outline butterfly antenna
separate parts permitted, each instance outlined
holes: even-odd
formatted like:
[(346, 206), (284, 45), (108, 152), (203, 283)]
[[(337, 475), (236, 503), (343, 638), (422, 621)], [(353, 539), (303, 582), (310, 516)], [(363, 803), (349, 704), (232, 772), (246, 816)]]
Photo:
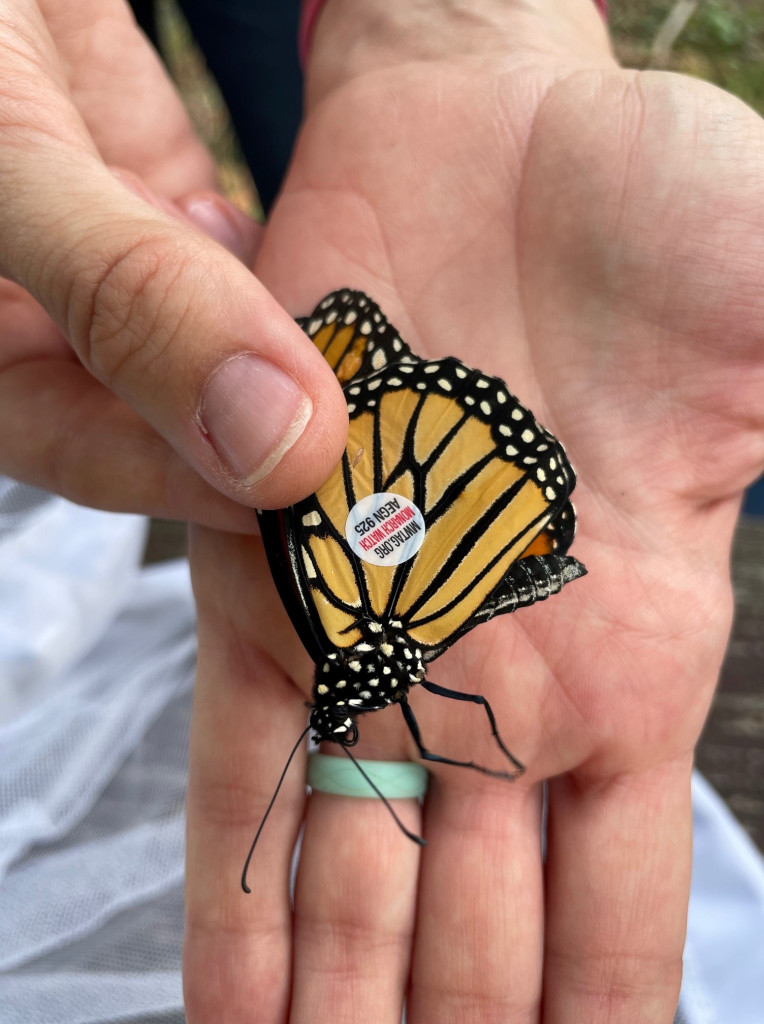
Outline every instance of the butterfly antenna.
[(245, 862), (241, 879), (241, 885), (244, 892), (250, 894), (251, 890), (248, 886), (246, 880), (248, 868), (256, 846), (265, 824), (278, 795), (292, 761), (303, 740), (310, 728), (308, 724), (301, 734), (288, 758), (277, 785), (256, 833)]
[(353, 763), (366, 781), (382, 801), (401, 831), (411, 840), (421, 846), (426, 846), (427, 842), (424, 838), (406, 828), (398, 816), (390, 803), (350, 751), (346, 746), (340, 744), (341, 748)]

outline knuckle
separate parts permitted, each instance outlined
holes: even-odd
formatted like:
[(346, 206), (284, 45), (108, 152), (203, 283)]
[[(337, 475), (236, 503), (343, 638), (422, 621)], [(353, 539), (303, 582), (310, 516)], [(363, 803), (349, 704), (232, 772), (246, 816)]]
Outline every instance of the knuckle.
[(682, 971), (681, 954), (657, 953), (630, 953), (622, 951), (599, 952), (581, 957), (580, 951), (564, 952), (547, 953), (547, 962), (581, 1006), (587, 1006), (587, 1020), (622, 1020), (632, 1017), (635, 1007), (648, 1004), (669, 1005), (678, 997)]
[(276, 926), (264, 927), (258, 923), (259, 914), (252, 914), (250, 908), (246, 926), (230, 929), (222, 928), (217, 924), (199, 926), (187, 909), (185, 920), (183, 985), (185, 1014), (188, 1024), (217, 1021), (221, 1024), (242, 1024), (246, 1021), (273, 1021), (286, 1019), (284, 1005), (288, 993), (285, 989), (290, 973), (289, 953), (283, 921)]
[(417, 994), (424, 1005), (438, 1005), (440, 1021), (478, 1021), (482, 1024), (502, 1024), (507, 1021), (529, 1021), (537, 1018), (538, 1006), (537, 998), (520, 999), (517, 995), (497, 993), (480, 992), (478, 984), (462, 987), (448, 983), (435, 986), (420, 986)]
[[(196, 779), (193, 788), (189, 792), (189, 800), (199, 821), (219, 833), (244, 831), (253, 833), (262, 820), (272, 795), (272, 789), (259, 784), (255, 773), (253, 782), (222, 777), (215, 779)], [(304, 800), (301, 792), (298, 797), (290, 798), (290, 794), (285, 793), (280, 804), (285, 816), (292, 814), (299, 814)]]
[(178, 335), (188, 315), (188, 307), (183, 295), (193, 294), (193, 289), (184, 289), (179, 285), (191, 262), (191, 254), (183, 251), (176, 238), (152, 234), (107, 244), (101, 256), (73, 277), (66, 305), (65, 320), (70, 341), (83, 362), (98, 379), (110, 385), (127, 372), (148, 373)]
[(343, 991), (369, 977), (370, 965), (391, 965), (399, 962), (409, 948), (413, 935), (412, 927), (382, 928), (371, 920), (364, 922), (342, 913), (342, 908), (337, 906), (329, 919), (322, 919), (318, 913), (299, 912), (297, 922), (301, 938), (302, 956), (302, 968), (309, 977), (318, 978), (325, 987), (336, 992), (336, 998), (341, 999)]

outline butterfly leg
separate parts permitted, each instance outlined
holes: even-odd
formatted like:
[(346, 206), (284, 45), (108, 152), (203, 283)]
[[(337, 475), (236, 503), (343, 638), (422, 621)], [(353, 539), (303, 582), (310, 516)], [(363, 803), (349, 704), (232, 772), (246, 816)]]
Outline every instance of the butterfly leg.
[(525, 772), (525, 766), (513, 756), (499, 735), (494, 714), (488, 700), (482, 695), (471, 694), (446, 688), (425, 679), (420, 684), (428, 691), (436, 695), (452, 699), (474, 703), (483, 707), (489, 720), (492, 734), (501, 750), (514, 766), (515, 770), (511, 777), (516, 778)]
[[(451, 759), (441, 755), (435, 754), (426, 749), (422, 742), (419, 727), (412, 709), (407, 701), (401, 701), (400, 704), (404, 718), (418, 750), (420, 757), (424, 760), (455, 766), (472, 768), (488, 776), (505, 779), (512, 781), (519, 776), (524, 769), (523, 767), (512, 773), (491, 770), (472, 761), (462, 761)], [(513, 764), (519, 764), (513, 757), (512, 759)]]

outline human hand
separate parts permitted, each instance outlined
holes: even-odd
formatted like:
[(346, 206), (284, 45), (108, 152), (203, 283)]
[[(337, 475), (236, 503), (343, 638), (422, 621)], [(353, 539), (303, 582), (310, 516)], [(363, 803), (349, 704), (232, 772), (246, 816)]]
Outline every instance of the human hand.
[[(764, 466), (764, 355), (760, 345), (764, 129), (750, 109), (707, 85), (672, 75), (620, 71), (609, 57), (596, 13), (583, 3), (539, 5), (475, 4), (460, 19), (417, 5), (329, 2), (318, 24), (309, 78), (310, 110), (292, 171), (261, 248), (257, 272), (288, 310), (301, 315), (333, 287), (350, 286), (369, 292), (420, 356), (454, 355), (501, 378), (565, 445), (578, 475), (579, 536), (571, 549), (590, 572), (551, 601), (477, 628), (430, 667), (433, 681), (489, 696), (507, 744), (529, 769), (513, 787), (457, 768), (433, 769), (422, 822), (416, 805), (400, 809), (407, 826), (421, 829), (430, 843), (423, 852), (401, 837), (381, 803), (313, 794), (304, 812), (304, 762), (294, 765), (256, 851), (247, 898), (237, 888), (242, 861), (293, 742), (304, 725), (311, 670), (278, 606), (258, 541), (197, 531), (192, 550), (200, 620), (200, 656), (189, 796), (186, 988), (189, 1021), (398, 1021), (405, 994), (408, 1022), (670, 1023), (678, 994), (690, 872), (692, 755), (713, 691), (730, 623), (728, 553), (741, 492)], [(482, 714), (413, 690), (410, 697), (430, 749), (486, 761), (494, 751)], [(403, 759), (416, 755), (395, 710), (361, 718), (359, 756)], [(305, 813), (305, 831), (293, 914), (287, 897), (291, 845)], [(547, 862), (541, 861), (541, 781), (549, 780)]]
[(0, 26), (0, 274), (0, 308), (4, 336), (0, 351), (0, 472), (97, 507), (190, 519), (228, 529), (254, 531), (253, 505), (280, 506), (308, 493), (328, 475), (342, 448), (346, 419), (344, 402), (332, 374), (288, 316), (244, 265), (252, 260), (260, 229), (214, 194), (214, 170), (154, 52), (134, 24), (124, 0), (10, 0)]

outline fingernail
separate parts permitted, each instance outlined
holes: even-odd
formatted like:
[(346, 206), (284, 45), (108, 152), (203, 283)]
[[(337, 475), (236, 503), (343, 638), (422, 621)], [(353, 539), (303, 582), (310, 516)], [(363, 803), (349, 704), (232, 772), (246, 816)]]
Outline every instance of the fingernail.
[(270, 473), (302, 434), (312, 415), (312, 401), (294, 379), (268, 360), (253, 354), (245, 354), (228, 359), (209, 379), (200, 407), (199, 421), (218, 452), (246, 486), (252, 485)]
[(223, 201), (213, 197), (195, 197), (178, 200), (178, 204), (192, 222), (206, 234), (240, 257), (245, 255), (246, 244), (241, 232), (234, 222), (233, 216), (226, 208)]

